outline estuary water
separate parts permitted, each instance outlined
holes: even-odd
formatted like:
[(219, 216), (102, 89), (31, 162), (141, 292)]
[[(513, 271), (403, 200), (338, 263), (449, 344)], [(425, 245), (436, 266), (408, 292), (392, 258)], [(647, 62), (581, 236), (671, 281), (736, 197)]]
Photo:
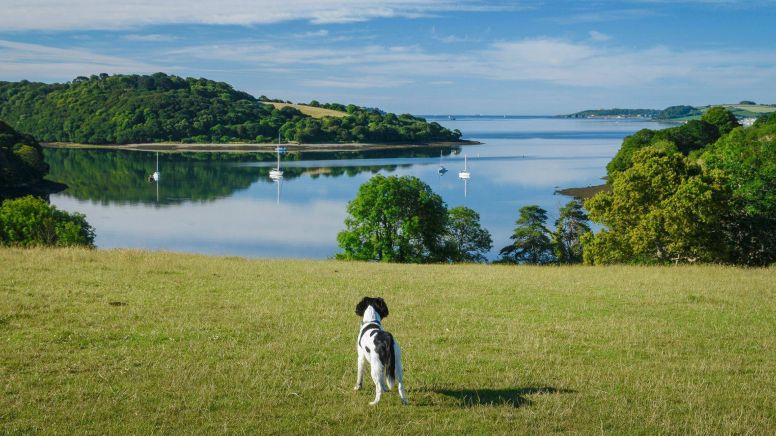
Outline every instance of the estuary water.
[[(50, 196), (51, 203), (64, 210), (84, 213), (96, 232), (96, 245), (100, 248), (122, 247), (252, 257), (294, 258), (328, 258), (338, 252), (336, 234), (343, 229), (347, 203), (356, 195), (359, 186), (375, 174), (417, 176), (426, 183), (451, 207), (464, 205), (479, 212), (482, 225), (493, 235), (494, 247), (488, 258), (495, 259), (500, 248), (507, 245), (521, 206), (535, 203), (548, 210), (551, 224), (557, 216), (558, 209), (571, 199), (554, 193), (556, 189), (601, 184), (607, 162), (614, 156), (624, 137), (643, 128), (659, 129), (668, 126), (643, 120), (565, 119), (546, 117), (512, 117), (458, 116), (454, 121), (444, 117), (426, 117), (483, 144), (442, 149), (441, 163), (450, 171), (440, 177), (440, 148), (425, 148), (400, 152), (289, 153), (283, 160), (284, 178), (279, 185), (269, 178), (269, 171), (275, 164), (274, 154), (165, 154), (159, 154), (160, 183), (148, 183), (148, 177), (156, 168), (156, 152), (62, 149), (46, 149), (45, 156), (51, 167), (49, 179), (69, 185), (67, 190)], [(467, 184), (457, 177), (466, 156), (472, 179)]]

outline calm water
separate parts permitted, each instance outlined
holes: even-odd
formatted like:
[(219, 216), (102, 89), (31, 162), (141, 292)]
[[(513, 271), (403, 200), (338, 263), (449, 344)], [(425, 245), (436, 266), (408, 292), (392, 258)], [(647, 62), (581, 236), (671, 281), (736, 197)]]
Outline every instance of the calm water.
[[(607, 163), (616, 152), (623, 137), (643, 128), (666, 127), (653, 122), (629, 120), (576, 120), (533, 117), (459, 117), (455, 120), (435, 119), (447, 127), (460, 129), (466, 138), (481, 141), (482, 145), (443, 150), (443, 164), (450, 170), (445, 176), (438, 176), (439, 149), (420, 150), (388, 156), (384, 153), (292, 154), (284, 159), (285, 178), (280, 186), (269, 179), (268, 172), (274, 164), (273, 155), (192, 155), (160, 154), (161, 181), (158, 185), (147, 183), (147, 177), (155, 170), (155, 153), (94, 150), (46, 150), (51, 169), (50, 179), (68, 184), (68, 190), (51, 196), (51, 202), (61, 209), (83, 212), (96, 231), (96, 244), (101, 248), (127, 247), (254, 257), (327, 258), (338, 252), (336, 236), (343, 227), (347, 202), (354, 197), (359, 186), (375, 173), (418, 176), (451, 206), (466, 205), (480, 213), (482, 225), (493, 234), (494, 246), (491, 258), (508, 242), (520, 206), (537, 203), (549, 211), (552, 221), (569, 198), (552, 193), (557, 188), (600, 184)], [(466, 187), (456, 175), (463, 167), (465, 153), (473, 177)]]

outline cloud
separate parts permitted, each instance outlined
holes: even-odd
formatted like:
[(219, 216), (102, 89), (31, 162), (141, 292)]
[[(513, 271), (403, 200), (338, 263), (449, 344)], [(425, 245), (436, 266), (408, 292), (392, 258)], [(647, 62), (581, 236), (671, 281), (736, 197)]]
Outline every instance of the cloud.
[[(248, 66), (257, 69), (284, 68), (292, 75), (296, 70), (305, 76), (304, 85), (309, 86), (348, 88), (395, 87), (415, 82), (444, 81), (475, 78), (508, 82), (535, 82), (577, 87), (619, 88), (679, 81), (714, 84), (754, 83), (760, 81), (772, 81), (776, 76), (776, 50), (676, 50), (661, 46), (635, 49), (599, 44), (595, 41), (577, 41), (544, 37), (494, 42), (484, 47), (451, 53), (430, 51), (418, 46), (392, 46), (368, 45), (337, 48), (287, 45), (262, 42), (249, 42), (189, 47), (170, 51), (165, 57), (183, 62), (187, 59), (205, 59), (234, 64), (236, 68)], [(331, 78), (333, 68), (343, 72), (352, 79)], [(317, 74), (324, 79), (308, 79)]]
[(394, 88), (409, 84), (411, 80), (398, 80), (393, 78), (379, 77), (360, 77), (347, 79), (339, 78), (314, 79), (303, 81), (302, 84), (309, 87), (334, 88), (357, 89), (384, 88)]
[(8, 79), (55, 80), (69, 80), (80, 75), (87, 75), (99, 73), (148, 73), (169, 70), (163, 66), (150, 64), (116, 56), (103, 55), (80, 49), (65, 49), (35, 44), (17, 42), (5, 40), (0, 40), (0, 77)]
[(51, 30), (85, 30), (92, 29), (111, 30), (157, 24), (192, 24), (243, 25), (266, 24), (297, 20), (304, 20), (315, 24), (348, 23), (394, 17), (417, 18), (445, 12), (460, 11), (472, 12), (516, 9), (514, 5), (491, 5), (484, 1), (437, 0), (219, 0), (160, 1), (156, 0), (126, 0), (119, 2), (99, 0), (4, 0), (3, 13), (0, 17), (0, 29), (6, 31)]
[(129, 41), (140, 42), (172, 42), (178, 40), (178, 37), (172, 35), (156, 34), (129, 34), (122, 37), (122, 39)]
[(605, 34), (597, 31), (596, 30), (592, 30), (588, 33), (591, 41), (598, 42), (602, 42), (611, 40), (611, 36)]

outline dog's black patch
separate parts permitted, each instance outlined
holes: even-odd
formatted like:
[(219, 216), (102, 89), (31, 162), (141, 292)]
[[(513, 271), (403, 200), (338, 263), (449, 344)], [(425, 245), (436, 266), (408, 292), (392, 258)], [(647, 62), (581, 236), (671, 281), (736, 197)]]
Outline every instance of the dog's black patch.
[(365, 345), (365, 349), (367, 353), (370, 353), (371, 352), (369, 348), (366, 346)]
[(358, 342), (360, 345), (360, 342), (365, 333), (369, 330), (375, 330), (372, 332), (378, 332), (381, 330), (381, 326), (379, 324), (375, 323), (369, 323), (362, 328), (359, 337)]
[(395, 358), (394, 341), (392, 335), (386, 331), (379, 331), (374, 339), (375, 348), (381, 362), (386, 367), (386, 376), (391, 380), (395, 380)]

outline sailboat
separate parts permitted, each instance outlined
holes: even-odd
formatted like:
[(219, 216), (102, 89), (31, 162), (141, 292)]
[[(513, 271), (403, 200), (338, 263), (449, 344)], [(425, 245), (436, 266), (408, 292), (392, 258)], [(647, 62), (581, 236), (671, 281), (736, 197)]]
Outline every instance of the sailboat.
[(465, 162), (464, 169), (458, 173), (458, 178), (466, 180), (470, 179), (471, 175), (468, 169), (467, 158), (466, 154), (465, 156), (464, 154)]
[(278, 136), (278, 146), (276, 147), (277, 159), (277, 164), (276, 168), (274, 168), (269, 172), (269, 176), (272, 180), (277, 181), (283, 177), (283, 172), (280, 167), (281, 153), (285, 153), (286, 147), (280, 146), (280, 133)]
[(157, 152), (156, 157), (156, 171), (150, 176), (149, 177), (149, 182), (159, 182), (160, 177), (159, 164), (159, 152)]
[(440, 150), (440, 163), (439, 167), (438, 172), (440, 176), (445, 174), (445, 173), (449, 171), (442, 165), (442, 150)]

